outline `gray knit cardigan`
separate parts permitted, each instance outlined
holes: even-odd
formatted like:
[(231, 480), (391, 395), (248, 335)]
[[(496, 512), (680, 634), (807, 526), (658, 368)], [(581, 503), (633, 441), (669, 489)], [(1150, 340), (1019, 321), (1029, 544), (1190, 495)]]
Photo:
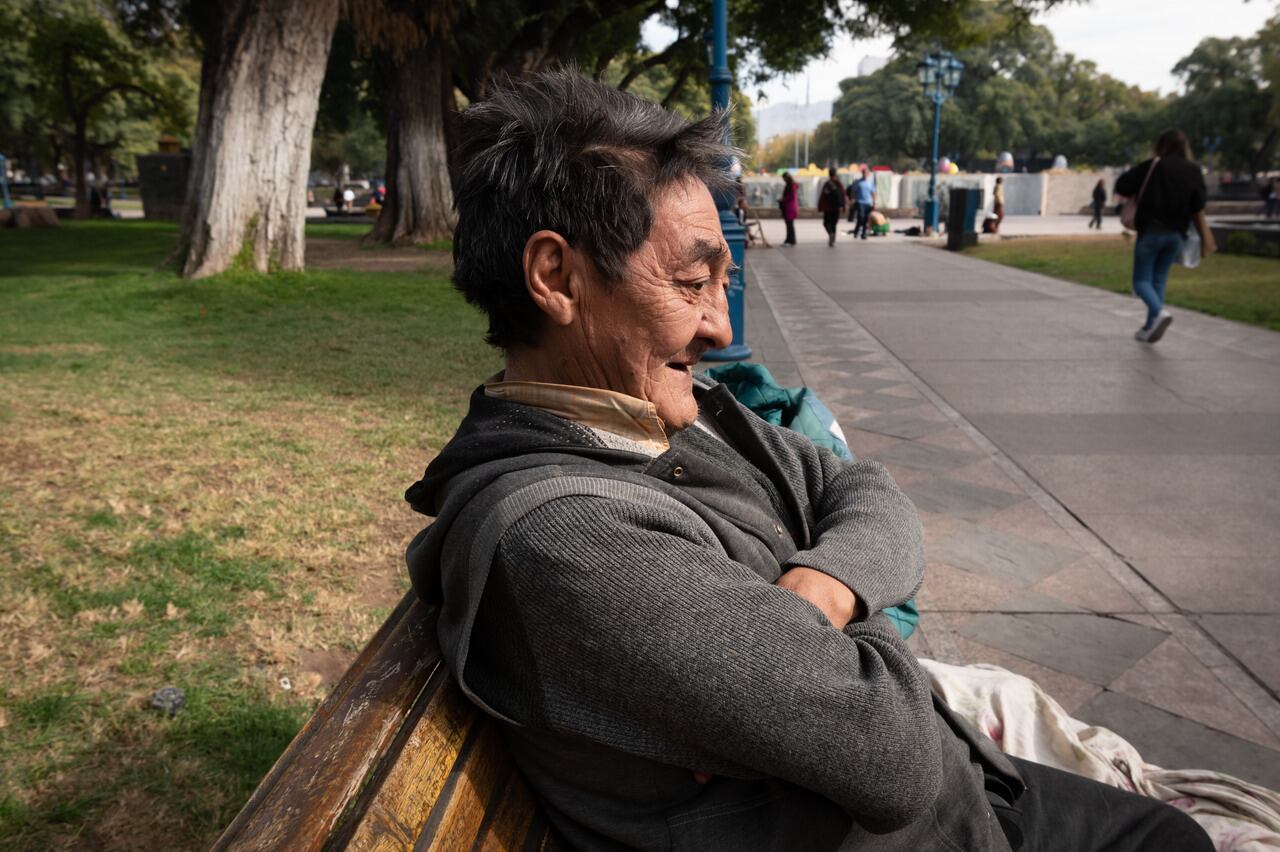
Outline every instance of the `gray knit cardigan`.
[[(418, 510), (438, 517), (408, 548), (409, 574), (422, 597), (441, 605), (440, 638), (446, 660), (466, 695), (500, 722), (519, 765), (570, 844), (585, 849), (666, 849), (1005, 848), (981, 789), (993, 766), (1016, 786), (1016, 772), (932, 697), (923, 672), (880, 610), (911, 598), (923, 580), (923, 541), (915, 509), (878, 463), (843, 461), (793, 432), (771, 426), (737, 404), (721, 385), (697, 384), (700, 411), (727, 441), (693, 428), (672, 436), (671, 449), (655, 459), (609, 447), (590, 430), (533, 408), (476, 395), (459, 432), (406, 495)], [(773, 583), (796, 564), (835, 576), (856, 592), (869, 615), (837, 631), (814, 605)], [(698, 784), (691, 770), (713, 774), (710, 784)]]

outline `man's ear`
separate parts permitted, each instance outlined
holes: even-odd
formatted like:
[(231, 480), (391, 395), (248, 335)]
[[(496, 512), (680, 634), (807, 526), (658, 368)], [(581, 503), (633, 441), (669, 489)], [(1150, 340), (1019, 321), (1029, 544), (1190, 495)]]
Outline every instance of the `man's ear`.
[(526, 289), (534, 302), (553, 324), (564, 326), (573, 322), (577, 315), (578, 301), (574, 278), (574, 265), (577, 260), (576, 253), (561, 234), (548, 230), (542, 230), (533, 234), (526, 243), (523, 255), (523, 266)]

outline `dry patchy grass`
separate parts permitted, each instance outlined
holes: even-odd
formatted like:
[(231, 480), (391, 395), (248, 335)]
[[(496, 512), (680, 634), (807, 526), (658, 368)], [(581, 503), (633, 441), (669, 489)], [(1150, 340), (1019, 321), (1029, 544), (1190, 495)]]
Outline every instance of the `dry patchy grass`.
[[(0, 688), (0, 848), (182, 849), (207, 847), (406, 587), (402, 548), (422, 524), (400, 497), (464, 412), (467, 394), (498, 362), (480, 342), (482, 323), (450, 289), (442, 273), (327, 272), (275, 277), (230, 276), (192, 284), (154, 268), (172, 244), (171, 228), (120, 223), (77, 223), (63, 230), (0, 240), (0, 355), (0, 666), (11, 675)], [(172, 719), (146, 708), (151, 691), (167, 684), (185, 689), (188, 705)]]

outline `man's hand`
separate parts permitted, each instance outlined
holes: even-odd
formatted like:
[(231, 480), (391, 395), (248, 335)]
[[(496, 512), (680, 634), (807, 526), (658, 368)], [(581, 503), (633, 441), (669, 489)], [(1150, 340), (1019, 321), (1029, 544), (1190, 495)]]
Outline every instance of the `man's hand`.
[(824, 573), (812, 568), (797, 566), (784, 573), (775, 584), (809, 601), (819, 608), (837, 630), (842, 630), (857, 614), (858, 599), (853, 591), (839, 581)]

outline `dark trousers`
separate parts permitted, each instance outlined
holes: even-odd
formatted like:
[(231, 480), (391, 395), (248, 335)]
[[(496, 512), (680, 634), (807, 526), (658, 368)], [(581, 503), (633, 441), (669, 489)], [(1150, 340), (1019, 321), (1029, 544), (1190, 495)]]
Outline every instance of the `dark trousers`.
[(1103, 207), (1099, 204), (1095, 204), (1093, 207), (1093, 217), (1090, 223), (1089, 227), (1093, 228), (1094, 227), (1100, 229), (1102, 225), (1102, 215)]
[(1028, 788), (1010, 805), (988, 795), (1014, 852), (1185, 852), (1213, 852), (1214, 847), (1208, 836), (1192, 818), (1171, 805), (1119, 789), (1079, 776), (1016, 758), (1012, 758)]
[(795, 232), (794, 219), (784, 217), (786, 229), (786, 236), (784, 242), (787, 245), (796, 245), (796, 236)]
[(860, 236), (866, 238), (869, 215), (871, 211), (871, 205), (867, 203), (856, 203), (856, 225), (854, 231), (854, 237)]
[(827, 232), (830, 240), (835, 238), (837, 225), (841, 210), (837, 209), (833, 211), (829, 210), (823, 212), (823, 221), (824, 227)]

